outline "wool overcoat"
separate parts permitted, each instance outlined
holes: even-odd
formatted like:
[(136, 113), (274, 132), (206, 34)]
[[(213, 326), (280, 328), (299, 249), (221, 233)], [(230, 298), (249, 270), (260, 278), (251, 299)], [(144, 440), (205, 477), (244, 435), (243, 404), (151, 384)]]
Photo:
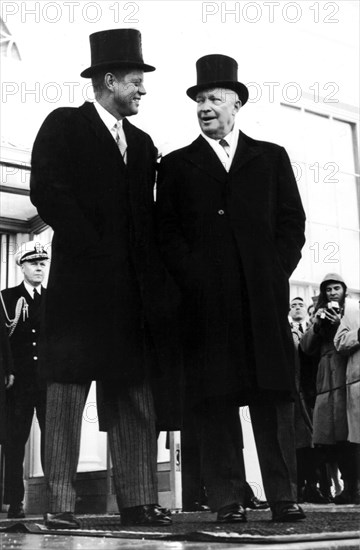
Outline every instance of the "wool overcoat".
[(147, 364), (154, 356), (165, 368), (176, 364), (171, 352), (171, 331), (177, 299), (173, 289), (167, 294), (170, 281), (161, 263), (154, 238), (153, 217), (153, 194), (156, 160), (156, 150), (150, 137), (124, 119), (123, 126), (127, 141), (127, 166), (123, 161), (116, 143), (92, 104), (87, 102), (78, 108), (60, 108), (51, 113), (44, 122), (35, 141), (32, 155), (31, 198), (43, 220), (53, 228), (52, 256), (44, 315), (44, 374), (47, 380), (62, 382), (81, 382), (93, 380), (121, 381), (129, 384), (143, 379)]
[(360, 322), (359, 301), (347, 298), (345, 304), (345, 312), (334, 339), (334, 343), (336, 350), (347, 358), (346, 373), (346, 408), (349, 434), (347, 439), (352, 443), (360, 444)]
[(237, 149), (229, 173), (225, 170), (214, 151), (201, 135), (192, 144), (169, 154), (161, 161), (157, 195), (158, 233), (165, 263), (181, 289), (183, 298), (182, 305), (185, 365), (190, 394), (194, 400), (241, 393), (240, 403), (246, 403), (253, 389), (289, 393), (294, 390), (294, 350), (288, 319), (289, 289), (288, 280), (300, 259), (304, 238), (305, 217), (295, 178), (286, 151), (278, 145), (254, 140), (240, 132)]
[(313, 416), (313, 444), (334, 445), (339, 442), (347, 441), (348, 436), (348, 427), (346, 409), (346, 370), (347, 358), (339, 353), (334, 346), (334, 337), (337, 329), (331, 325), (322, 326), (319, 332), (314, 332), (314, 325), (312, 325), (302, 338), (300, 344), (303, 351), (309, 355), (320, 354), (316, 384), (317, 393)]

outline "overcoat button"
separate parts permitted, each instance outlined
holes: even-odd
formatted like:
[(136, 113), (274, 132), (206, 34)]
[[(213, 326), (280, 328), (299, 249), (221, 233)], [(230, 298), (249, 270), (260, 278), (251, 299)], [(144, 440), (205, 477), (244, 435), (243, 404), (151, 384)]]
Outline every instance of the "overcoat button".
[(32, 345), (35, 346), (38, 344), (35, 342), (33, 342)]
[(218, 214), (220, 215), (224, 215), (225, 211), (224, 213), (224, 210), (220, 209), (219, 211), (218, 209)]
[(36, 333), (36, 329), (32, 329), (32, 333)]
[(38, 357), (36, 356), (33, 357), (34, 360), (38, 360)]

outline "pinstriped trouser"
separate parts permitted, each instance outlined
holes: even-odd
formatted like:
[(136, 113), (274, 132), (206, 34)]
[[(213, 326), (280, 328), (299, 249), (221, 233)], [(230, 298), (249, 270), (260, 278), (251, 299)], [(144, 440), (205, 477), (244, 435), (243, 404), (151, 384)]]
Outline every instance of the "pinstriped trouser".
[[(155, 429), (155, 416), (152, 395), (148, 383), (119, 389), (116, 402), (112, 408), (112, 412), (116, 417), (109, 428), (108, 435), (114, 475), (115, 488), (119, 509), (157, 502), (157, 480), (156, 476), (157, 454), (157, 447)], [(47, 402), (45, 448), (45, 476), (47, 488), (47, 512), (56, 513), (68, 511), (74, 512), (76, 495), (75, 488), (76, 473), (79, 457), (82, 416), (91, 383), (74, 384), (50, 383), (47, 389)]]

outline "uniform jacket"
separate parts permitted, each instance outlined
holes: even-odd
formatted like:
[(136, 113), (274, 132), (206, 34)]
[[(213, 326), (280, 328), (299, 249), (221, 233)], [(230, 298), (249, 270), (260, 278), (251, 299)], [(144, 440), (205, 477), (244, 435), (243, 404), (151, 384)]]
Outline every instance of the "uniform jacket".
[[(294, 388), (294, 350), (288, 319), (289, 288), (288, 279), (299, 261), (304, 240), (304, 227), (305, 217), (297, 186), (288, 156), (283, 148), (274, 144), (254, 140), (240, 132), (238, 146), (228, 174), (209, 144), (201, 135), (188, 146), (167, 155), (161, 162), (157, 198), (159, 239), (166, 264), (183, 292), (185, 339), (188, 352), (186, 368), (192, 371), (191, 377), (201, 370), (199, 392), (208, 391), (209, 396), (231, 392), (231, 387), (243, 381), (237, 377), (243, 351), (249, 354), (259, 389), (288, 392)], [(212, 380), (211, 387), (200, 385), (205, 380)], [(251, 351), (246, 349), (251, 339)], [(242, 321), (239, 314), (242, 309)]]
[(359, 301), (347, 299), (345, 312), (334, 339), (335, 347), (339, 353), (347, 357), (346, 376), (346, 403), (348, 426), (349, 432), (348, 439), (350, 442), (360, 444), (360, 324)]
[[(32, 155), (31, 198), (43, 220), (53, 228), (52, 256), (45, 312), (45, 357), (50, 367), (45, 374), (48, 380), (68, 382), (95, 380), (141, 380), (144, 375), (144, 339), (154, 344), (152, 355), (164, 365), (168, 363), (173, 306), (166, 296), (168, 279), (159, 259), (155, 244), (153, 226), (153, 191), (155, 170), (156, 150), (150, 137), (124, 119), (123, 126), (128, 145), (126, 167), (114, 140), (91, 103), (86, 102), (79, 108), (60, 108), (51, 113), (44, 122), (35, 141)], [(174, 301), (174, 292), (169, 296)]]
[(27, 291), (23, 283), (19, 284), (21, 285), (3, 290), (2, 294), (9, 318), (14, 319), (16, 304), (21, 297), (24, 297), (28, 305), (28, 315), (21, 314), (16, 327), (10, 339), (10, 343), (14, 364), (14, 368), (15, 380), (13, 389), (17, 391), (26, 392), (39, 389), (39, 373), (38, 369), (39, 361), (39, 345), (41, 314), (41, 309), (46, 292), (45, 288), (41, 288), (41, 300), (39, 305), (34, 304), (33, 300)]

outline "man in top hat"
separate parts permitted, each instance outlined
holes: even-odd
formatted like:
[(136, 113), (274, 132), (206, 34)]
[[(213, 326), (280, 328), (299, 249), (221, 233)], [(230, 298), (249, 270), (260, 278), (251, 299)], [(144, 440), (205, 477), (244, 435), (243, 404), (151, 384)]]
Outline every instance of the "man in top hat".
[(47, 252), (38, 242), (30, 241), (22, 244), (15, 256), (16, 263), (20, 268), (24, 277), (23, 282), (19, 285), (2, 291), (7, 317), (10, 321), (10, 343), (14, 365), (15, 380), (13, 385), (7, 392), (7, 436), (4, 448), (5, 452), (5, 485), (4, 502), (9, 505), (8, 518), (24, 518), (25, 514), (23, 506), (24, 490), (23, 475), (23, 464), (25, 452), (25, 446), (29, 436), (35, 408), (41, 432), (41, 460), (44, 468), (44, 448), (46, 393), (44, 385), (40, 383), (38, 370), (39, 356), (39, 340), (41, 329), (41, 310), (46, 291), (42, 284), (45, 275), (48, 256)]
[(162, 322), (167, 327), (172, 314), (162, 295), (165, 276), (155, 246), (153, 223), (153, 192), (157, 152), (150, 137), (129, 122), (128, 117), (136, 115), (145, 94), (144, 74), (156, 68), (143, 62), (140, 32), (134, 29), (117, 29), (97, 32), (90, 36), (91, 66), (81, 73), (83, 77), (91, 78), (95, 95), (95, 103), (85, 102), (80, 108), (58, 108), (47, 117), (36, 138), (32, 155), (31, 198), (41, 216), (54, 230), (51, 266), (45, 315), (44, 364), (51, 366), (44, 374), (48, 383), (46, 438), (46, 468), (47, 496), (46, 525), (52, 528), (79, 527), (79, 521), (74, 514), (76, 494), (74, 484), (79, 456), (81, 420), (91, 381), (96, 380), (102, 392), (102, 405), (99, 415), (101, 428), (107, 430), (114, 475), (115, 491), (123, 525), (143, 524), (150, 525), (168, 524), (172, 521), (157, 504), (157, 448), (153, 399), (149, 384), (150, 358), (161, 358), (164, 352), (164, 339), (160, 342)]
[(244, 506), (245, 487), (239, 405), (249, 405), (265, 490), (274, 521), (290, 521), (305, 517), (296, 503), (296, 468), (293, 417), (294, 363), (293, 345), (288, 321), (289, 297), (288, 279), (299, 261), (304, 240), (304, 213), (289, 159), (283, 147), (252, 139), (234, 128), (236, 115), (248, 100), (248, 89), (237, 79), (237, 62), (229, 56), (208, 54), (197, 61), (197, 84), (187, 90), (187, 95), (196, 102), (201, 135), (188, 146), (168, 154), (161, 162), (157, 196), (159, 236), (165, 262), (182, 291), (183, 335), (187, 390), (201, 441), (203, 474), (209, 503), (219, 522), (246, 522)]

